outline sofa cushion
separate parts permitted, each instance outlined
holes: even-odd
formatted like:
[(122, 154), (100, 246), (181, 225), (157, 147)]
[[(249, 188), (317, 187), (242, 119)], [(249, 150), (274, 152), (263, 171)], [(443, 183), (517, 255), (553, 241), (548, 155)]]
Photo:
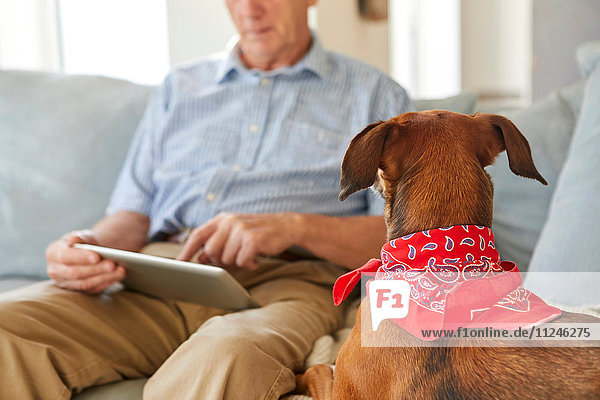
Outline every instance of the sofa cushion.
[[(144, 378), (140, 379), (134, 379), (93, 387), (85, 390), (79, 394), (73, 396), (71, 400), (141, 400), (143, 389), (147, 379)], [(312, 397), (300, 395), (283, 395), (280, 400), (311, 400)]]
[(105, 207), (137, 124), (152, 88), (114, 79), (95, 76), (72, 76), (14, 71), (0, 71), (0, 135), (2, 142), (0, 149), (0, 225), (4, 229), (0, 238), (0, 276), (11, 275), (45, 276), (44, 250), (50, 241), (73, 229), (86, 228), (103, 216)]
[(455, 96), (439, 99), (417, 99), (413, 101), (416, 111), (431, 110), (441, 109), (442, 110), (449, 110), (455, 112), (466, 114), (474, 113), (477, 96), (472, 93), (464, 92)]
[(576, 55), (577, 61), (582, 72), (584, 76), (591, 76), (594, 71), (600, 67), (600, 41), (591, 41), (582, 44), (578, 47), (576, 51)]
[(38, 279), (32, 278), (15, 278), (5, 277), (0, 280), (0, 293), (6, 291), (16, 289), (39, 281)]
[(85, 390), (79, 394), (72, 397), (72, 400), (105, 400), (109, 399), (122, 400), (141, 400), (143, 388), (147, 380), (145, 377), (140, 379), (134, 379), (93, 387)]
[(581, 105), (583, 100), (583, 96), (587, 79), (581, 79), (581, 80), (570, 85), (564, 87), (558, 90), (559, 95), (567, 102), (574, 116), (579, 116), (581, 109)]
[(516, 262), (523, 271), (527, 267), (547, 217), (551, 198), (564, 162), (576, 119), (571, 107), (563, 98), (559, 92), (554, 92), (545, 98), (522, 110), (505, 114), (520, 130), (529, 141), (532, 151), (533, 160), (541, 174), (549, 182), (547, 187), (536, 181), (515, 175), (510, 171), (506, 153), (501, 153), (494, 164), (487, 168), (494, 184), (495, 191), (494, 195), (493, 226), (497, 248), (502, 258)]
[[(576, 306), (600, 304), (600, 248), (599, 244), (600, 234), (600, 158), (597, 153), (600, 148), (600, 62), (600, 45), (586, 47), (590, 54), (578, 53), (584, 71), (591, 73), (585, 88), (585, 92), (580, 114), (565, 164), (562, 170), (551, 202), (549, 215), (532, 258), (530, 268), (531, 273), (527, 275), (524, 284), (543, 298), (557, 304)], [(594, 71), (589, 70), (591, 64), (596, 67)]]

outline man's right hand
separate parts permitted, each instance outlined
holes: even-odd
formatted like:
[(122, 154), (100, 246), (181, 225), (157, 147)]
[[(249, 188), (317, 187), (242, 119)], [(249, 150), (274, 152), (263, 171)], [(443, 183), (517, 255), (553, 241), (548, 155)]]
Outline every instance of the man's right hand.
[(115, 283), (125, 278), (125, 268), (110, 260), (102, 259), (97, 253), (87, 250), (74, 248), (73, 244), (77, 243), (98, 244), (98, 242), (90, 231), (77, 231), (68, 233), (58, 240), (50, 244), (46, 249), (47, 271), (48, 276), (55, 281), (56, 285), (60, 287), (84, 292), (90, 294), (99, 294)]

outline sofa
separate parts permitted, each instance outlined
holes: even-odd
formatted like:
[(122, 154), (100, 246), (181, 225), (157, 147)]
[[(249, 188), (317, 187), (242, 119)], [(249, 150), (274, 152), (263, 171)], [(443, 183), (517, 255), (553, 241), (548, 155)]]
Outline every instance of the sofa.
[[(102, 217), (111, 191), (152, 87), (100, 76), (79, 76), (17, 71), (0, 71), (0, 226), (4, 227), (0, 241), (0, 293), (47, 277), (45, 273), (44, 251), (48, 243), (70, 230), (86, 228)], [(581, 46), (578, 56), (585, 77), (580, 81), (555, 91), (525, 109), (515, 110), (482, 110), (502, 112), (513, 121), (530, 141), (536, 166), (548, 182), (548, 186), (515, 176), (510, 172), (505, 153), (499, 156), (495, 165), (487, 167), (495, 186), (494, 216), (493, 227), (499, 251), (503, 259), (513, 260), (523, 269), (533, 271), (525, 280), (526, 284), (548, 301), (569, 308), (594, 313), (600, 311), (600, 295), (590, 292), (599, 282), (600, 269), (595, 260), (600, 259), (598, 242), (600, 217), (600, 166), (594, 150), (600, 149), (600, 69), (598, 65), (600, 41)], [(123, 381), (85, 390), (73, 399), (140, 399), (144, 379)], [(447, 99), (415, 101), (416, 110), (445, 109), (470, 114), (478, 110), (474, 94), (464, 93)], [(350, 314), (345, 329), (318, 341), (307, 363), (334, 362), (336, 352), (353, 322)], [(552, 281), (552, 274), (566, 272), (565, 276), (560, 291)]]

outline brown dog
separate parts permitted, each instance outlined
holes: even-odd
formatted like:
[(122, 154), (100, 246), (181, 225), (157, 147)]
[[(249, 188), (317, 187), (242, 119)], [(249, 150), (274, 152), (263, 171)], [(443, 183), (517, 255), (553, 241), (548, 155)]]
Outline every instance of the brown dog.
[[(417, 113), (406, 113), (388, 121), (371, 124), (353, 139), (346, 152), (342, 167), (340, 201), (359, 190), (375, 185), (385, 198), (385, 217), (389, 241), (414, 232), (457, 225), (481, 225), (491, 228), (493, 187), (490, 177), (484, 170), (502, 150), (506, 150), (511, 170), (516, 174), (546, 183), (533, 164), (529, 144), (518, 129), (507, 118), (489, 114), (465, 115), (444, 111), (428, 111)], [(297, 378), (297, 391), (311, 394), (316, 400), (385, 399), (595, 399), (600, 398), (600, 349), (587, 347), (419, 347), (419, 340), (388, 320), (382, 322), (377, 332), (362, 329), (362, 342), (373, 340), (393, 347), (361, 347), (361, 316), (370, 322), (369, 298), (362, 301), (353, 330), (339, 352), (334, 375), (330, 367), (325, 365), (314, 366)], [(564, 313), (553, 322), (600, 322), (589, 315)]]

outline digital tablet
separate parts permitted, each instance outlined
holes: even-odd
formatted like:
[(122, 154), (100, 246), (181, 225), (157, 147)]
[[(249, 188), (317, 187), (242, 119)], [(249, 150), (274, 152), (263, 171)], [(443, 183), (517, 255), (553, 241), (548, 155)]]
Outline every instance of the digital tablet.
[(87, 244), (74, 244), (74, 247), (95, 252), (104, 258), (112, 260), (124, 266), (127, 273), (122, 283), (126, 288), (160, 298), (195, 303), (217, 308), (238, 310), (258, 306), (250, 297), (246, 289), (223, 268), (207, 265), (175, 260), (167, 258)]

